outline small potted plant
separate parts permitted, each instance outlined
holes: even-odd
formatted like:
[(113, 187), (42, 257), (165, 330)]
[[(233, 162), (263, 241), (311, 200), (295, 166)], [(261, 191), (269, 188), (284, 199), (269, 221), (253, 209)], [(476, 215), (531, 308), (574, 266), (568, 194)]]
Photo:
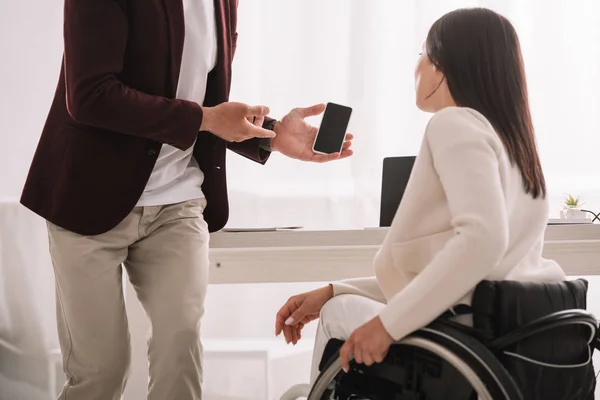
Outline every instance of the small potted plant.
[(565, 199), (563, 210), (561, 212), (561, 218), (566, 219), (587, 219), (587, 214), (580, 208), (583, 204), (579, 197), (575, 198), (571, 195), (568, 195)]

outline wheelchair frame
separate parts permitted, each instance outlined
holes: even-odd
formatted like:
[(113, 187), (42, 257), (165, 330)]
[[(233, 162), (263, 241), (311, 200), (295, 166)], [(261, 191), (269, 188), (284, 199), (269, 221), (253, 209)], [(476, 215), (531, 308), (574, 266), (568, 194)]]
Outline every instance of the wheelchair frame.
[[(588, 361), (582, 365), (590, 364), (593, 349), (600, 349), (600, 338), (597, 320), (590, 312), (578, 309), (556, 312), (531, 322), (504, 336), (485, 344), (474, 336), (475, 331), (471, 328), (445, 320), (438, 320), (426, 327), (410, 335), (393, 346), (403, 346), (416, 348), (431, 352), (454, 367), (472, 387), (479, 399), (500, 400), (523, 400), (522, 392), (495, 354), (502, 353), (513, 356), (504, 350), (513, 344), (544, 331), (564, 326), (576, 324), (583, 325), (591, 329), (588, 343), (590, 352)], [(311, 400), (319, 400), (330, 397), (323, 397), (346, 373), (342, 371), (338, 350), (324, 367), (312, 388), (308, 385), (298, 385), (291, 388), (282, 396), (280, 400), (294, 400), (300, 398)], [(531, 360), (526, 360), (541, 365), (559, 368), (570, 368), (578, 365), (553, 365)], [(360, 366), (353, 362), (350, 366), (354, 369), (359, 368), (368, 373), (370, 367)]]

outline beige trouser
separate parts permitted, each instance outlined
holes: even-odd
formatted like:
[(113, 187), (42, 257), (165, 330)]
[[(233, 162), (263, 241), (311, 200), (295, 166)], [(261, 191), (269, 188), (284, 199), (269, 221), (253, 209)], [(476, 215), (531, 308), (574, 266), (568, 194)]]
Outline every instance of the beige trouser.
[(208, 281), (208, 254), (209, 232), (202, 214), (206, 203), (203, 198), (178, 204), (163, 206), (137, 207), (116, 227), (109, 232), (95, 236), (82, 236), (48, 223), (50, 250), (56, 276), (58, 328), (65, 372), (68, 378), (59, 400), (119, 400), (124, 390), (130, 363), (130, 341), (123, 294), (122, 271), (123, 265), (150, 320), (151, 328), (148, 354), (150, 365), (149, 400), (184, 400), (201, 399), (202, 370), (201, 366), (202, 352), (199, 333)]

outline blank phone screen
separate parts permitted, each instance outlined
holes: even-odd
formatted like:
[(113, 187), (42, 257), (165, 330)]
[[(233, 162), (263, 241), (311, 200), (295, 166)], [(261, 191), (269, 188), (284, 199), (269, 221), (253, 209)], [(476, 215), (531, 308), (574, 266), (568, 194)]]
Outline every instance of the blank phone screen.
[(322, 153), (329, 154), (339, 152), (341, 149), (344, 141), (352, 110), (350, 107), (343, 106), (338, 104), (328, 103), (313, 147), (315, 151)]

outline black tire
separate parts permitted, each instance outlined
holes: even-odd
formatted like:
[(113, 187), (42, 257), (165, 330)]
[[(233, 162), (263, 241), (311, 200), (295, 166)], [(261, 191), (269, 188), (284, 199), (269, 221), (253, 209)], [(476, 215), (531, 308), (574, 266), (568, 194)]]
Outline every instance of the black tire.
[(498, 358), (481, 342), (472, 336), (462, 331), (463, 328), (446, 321), (436, 321), (429, 326), (419, 331), (415, 332), (414, 336), (430, 340), (440, 344), (466, 362), (469, 366), (481, 379), (485, 384), (494, 400), (521, 400), (524, 398), (514, 380), (504, 367)]

